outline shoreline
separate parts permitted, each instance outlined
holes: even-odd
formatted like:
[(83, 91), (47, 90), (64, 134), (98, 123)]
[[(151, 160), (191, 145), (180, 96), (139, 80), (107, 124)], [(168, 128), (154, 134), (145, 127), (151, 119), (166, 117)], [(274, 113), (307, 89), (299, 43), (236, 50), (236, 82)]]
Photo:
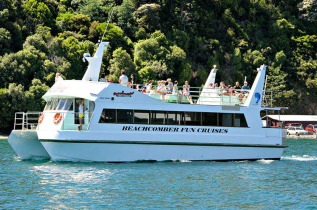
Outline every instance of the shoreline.
[(0, 135), (0, 139), (8, 139), (9, 135)]

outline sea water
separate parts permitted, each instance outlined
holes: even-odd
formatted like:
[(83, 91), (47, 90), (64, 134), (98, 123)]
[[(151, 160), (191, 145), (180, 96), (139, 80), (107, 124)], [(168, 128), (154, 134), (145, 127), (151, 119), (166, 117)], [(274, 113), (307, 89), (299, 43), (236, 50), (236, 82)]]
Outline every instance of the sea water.
[(305, 140), (287, 139), (288, 148), (280, 161), (265, 160), (261, 161), (215, 162), (166, 162), (144, 163), (123, 163), (119, 164), (101, 163), (84, 163), (41, 161), (21, 161), (11, 148), (6, 140), (0, 140), (0, 209), (102, 209), (106, 208), (115, 209), (133, 209), (137, 208), (146, 209), (176, 208), (183, 209), (300, 209), (317, 209), (317, 140)]

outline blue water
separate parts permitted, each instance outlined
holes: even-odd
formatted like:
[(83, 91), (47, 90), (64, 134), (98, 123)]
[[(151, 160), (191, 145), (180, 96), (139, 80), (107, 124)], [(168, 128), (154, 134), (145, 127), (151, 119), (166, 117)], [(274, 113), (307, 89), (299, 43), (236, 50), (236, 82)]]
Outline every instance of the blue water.
[(106, 208), (115, 209), (132, 209), (136, 208), (147, 209), (173, 208), (188, 209), (194, 208), (207, 209), (317, 209), (317, 140), (294, 140), (288, 139), (287, 143), (289, 146), (281, 161), (229, 162), (169, 162), (147, 163), (124, 163), (120, 164), (100, 163), (74, 163), (43, 161), (20, 161), (6, 140), (0, 140), (0, 209), (102, 209)]

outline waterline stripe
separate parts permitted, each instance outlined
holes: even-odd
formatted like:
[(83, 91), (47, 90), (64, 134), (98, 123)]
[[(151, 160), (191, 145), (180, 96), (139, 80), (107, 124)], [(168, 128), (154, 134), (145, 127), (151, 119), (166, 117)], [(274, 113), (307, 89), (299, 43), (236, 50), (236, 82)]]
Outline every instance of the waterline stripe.
[(40, 142), (44, 142), (65, 143), (92, 143), (113, 144), (133, 144), (154, 145), (170, 145), (191, 146), (211, 146), (232, 147), (253, 147), (274, 148), (285, 148), (288, 146), (284, 145), (269, 145), (249, 144), (240, 144), (220, 143), (205, 143), (185, 142), (162, 142), (142, 141), (124, 141), (104, 140), (48, 140), (40, 139)]

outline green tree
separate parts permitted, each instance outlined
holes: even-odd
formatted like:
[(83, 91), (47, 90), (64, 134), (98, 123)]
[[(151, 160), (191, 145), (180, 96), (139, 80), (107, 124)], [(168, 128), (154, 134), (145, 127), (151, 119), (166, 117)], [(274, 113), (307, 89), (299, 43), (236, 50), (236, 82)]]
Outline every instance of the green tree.
[(119, 77), (121, 73), (121, 70), (125, 70), (126, 75), (136, 74), (135, 73), (135, 65), (132, 60), (129, 54), (124, 50), (120, 47), (113, 52), (113, 57), (110, 61), (110, 65), (108, 69), (110, 73), (109, 79), (111, 79), (115, 82), (117, 82)]
[(135, 44), (134, 59), (136, 65), (145, 66), (148, 61), (155, 60), (155, 56), (158, 52), (159, 46), (159, 44), (155, 39), (151, 38), (150, 39), (142, 40)]
[(38, 24), (46, 25), (50, 26), (53, 23), (52, 14), (48, 7), (45, 3), (36, 1), (37, 0), (26, 0), (26, 1), (23, 5), (23, 11), (26, 16), (26, 25), (29, 31), (34, 32)]
[(9, 51), (10, 46), (12, 39), (11, 39), (12, 37), (10, 32), (4, 28), (0, 28), (0, 55), (4, 54), (4, 53)]
[(41, 82), (39, 79), (35, 79), (33, 80), (32, 81), (32, 86), (30, 86), (29, 90), (25, 92), (25, 95), (27, 103), (27, 110), (30, 111), (39, 111), (43, 110), (44, 106), (45, 106), (45, 102), (42, 98), (42, 97), (49, 89), (49, 87)]
[(161, 9), (161, 6), (158, 4), (153, 3), (151, 4), (144, 4), (137, 9), (134, 13), (134, 17), (135, 17), (137, 22), (139, 26), (140, 27), (144, 28), (151, 32), (158, 28), (160, 28), (160, 17), (159, 13)]
[(132, 30), (128, 30), (132, 27), (131, 23), (133, 22), (133, 15), (132, 17), (133, 9), (133, 4), (132, 0), (123, 0), (123, 1), (120, 7), (119, 8), (117, 13), (118, 17), (118, 24), (121, 28), (127, 32), (129, 32)]
[(33, 79), (36, 78), (42, 79), (45, 75), (45, 72), (43, 66), (44, 61), (47, 59), (46, 55), (42, 52), (36, 49), (32, 46), (30, 46), (16, 53), (6, 54), (0, 59), (0, 81), (1, 87), (8, 87), (10, 83), (18, 83), (24, 86), (28, 87)]
[(176, 78), (182, 71), (182, 70), (186, 68), (186, 54), (182, 49), (175, 45), (170, 47), (170, 52), (166, 57), (168, 69), (168, 76), (170, 76)]

